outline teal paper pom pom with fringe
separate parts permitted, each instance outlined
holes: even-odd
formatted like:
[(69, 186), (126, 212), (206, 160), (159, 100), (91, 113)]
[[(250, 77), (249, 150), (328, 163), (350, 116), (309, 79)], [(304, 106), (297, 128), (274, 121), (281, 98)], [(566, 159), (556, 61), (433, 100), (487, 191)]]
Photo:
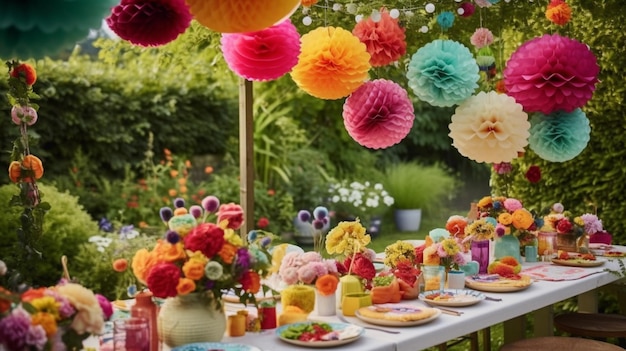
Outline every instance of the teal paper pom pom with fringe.
[(449, 40), (436, 40), (420, 48), (412, 57), (407, 72), (408, 83), (418, 98), (434, 106), (447, 107), (460, 103), (472, 95), (478, 85), (479, 76), (477, 63), (467, 47), (455, 41)]
[(111, 9), (118, 1), (112, 0), (31, 0), (27, 1), (0, 1), (0, 57), (7, 59), (17, 58), (22, 59), (36, 59), (55, 54), (66, 48), (71, 48), (78, 42), (88, 36), (90, 29), (99, 29), (102, 25), (102, 20), (109, 14)]
[(591, 130), (588, 118), (579, 107), (570, 113), (563, 111), (558, 111), (549, 115), (538, 113), (534, 114), (531, 120), (531, 125), (529, 143), (529, 147), (541, 158), (551, 162), (563, 162), (571, 160), (580, 154), (586, 147), (590, 139), (590, 134)]

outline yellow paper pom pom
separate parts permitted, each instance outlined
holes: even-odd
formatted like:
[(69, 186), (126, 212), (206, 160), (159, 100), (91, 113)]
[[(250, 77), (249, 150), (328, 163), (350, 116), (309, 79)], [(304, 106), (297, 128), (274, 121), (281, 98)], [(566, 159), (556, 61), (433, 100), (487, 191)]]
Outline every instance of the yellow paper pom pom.
[(365, 45), (355, 36), (351, 32), (339, 27), (319, 27), (301, 37), (301, 51), (298, 64), (292, 69), (291, 76), (295, 83), (303, 90), (314, 97), (331, 100), (343, 98), (351, 94), (366, 81), (370, 67), (370, 55), (367, 51)]
[(304, 313), (309, 313), (313, 311), (315, 303), (315, 290), (313, 287), (304, 285), (293, 285), (288, 287), (281, 291), (281, 304), (284, 306), (295, 306), (301, 309)]
[(191, 12), (199, 23), (208, 28), (223, 33), (238, 33), (258, 31), (269, 27), (289, 17), (300, 6), (300, 0), (230, 0), (226, 1), (222, 0), (186, 0)]

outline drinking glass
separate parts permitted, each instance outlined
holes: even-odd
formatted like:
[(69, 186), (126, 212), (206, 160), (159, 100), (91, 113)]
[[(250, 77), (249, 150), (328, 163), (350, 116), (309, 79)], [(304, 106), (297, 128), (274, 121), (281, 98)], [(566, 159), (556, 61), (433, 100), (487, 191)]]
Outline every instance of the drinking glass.
[(130, 318), (120, 319), (114, 321), (113, 338), (114, 351), (150, 351), (150, 336), (147, 318), (133, 317)]

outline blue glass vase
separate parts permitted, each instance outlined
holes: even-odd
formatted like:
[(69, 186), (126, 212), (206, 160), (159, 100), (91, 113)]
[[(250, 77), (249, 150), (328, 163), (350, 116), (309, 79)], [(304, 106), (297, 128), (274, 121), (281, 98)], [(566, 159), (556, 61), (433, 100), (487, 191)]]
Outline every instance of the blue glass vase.
[(514, 257), (517, 261), (521, 263), (520, 247), (520, 243), (518, 238), (514, 235), (505, 235), (499, 238), (496, 238), (495, 243), (494, 254), (494, 258), (497, 260), (501, 258), (506, 256), (510, 256)]

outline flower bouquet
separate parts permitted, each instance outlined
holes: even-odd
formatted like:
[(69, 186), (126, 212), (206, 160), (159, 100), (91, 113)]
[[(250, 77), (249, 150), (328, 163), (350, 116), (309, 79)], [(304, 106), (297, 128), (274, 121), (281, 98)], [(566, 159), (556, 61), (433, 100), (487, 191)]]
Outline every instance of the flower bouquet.
[(271, 240), (271, 235), (259, 237), (256, 231), (249, 233), (247, 242), (236, 232), (243, 223), (243, 210), (240, 205), (232, 203), (220, 205), (219, 199), (214, 196), (208, 196), (202, 200), (201, 205), (194, 205), (186, 209), (184, 200), (179, 198), (174, 201), (174, 209), (167, 207), (160, 209), (160, 216), (168, 229), (163, 237), (158, 239), (152, 249), (143, 248), (137, 251), (132, 260), (132, 269), (135, 277), (151, 291), (155, 297), (164, 298), (188, 295), (192, 293), (201, 293), (216, 302), (216, 307), (220, 308), (223, 294), (227, 292), (235, 294), (242, 303), (256, 302), (256, 294), (263, 290), (264, 294), (272, 289), (260, 283), (261, 279), (269, 273), (271, 266), (271, 256), (268, 250)]
[(521, 245), (525, 245), (532, 241), (536, 238), (536, 230), (543, 225), (543, 219), (527, 209), (523, 207), (521, 200), (513, 198), (489, 196), (485, 196), (478, 202), (477, 207), (479, 214), (479, 218), (485, 218), (495, 225), (495, 232), (497, 237), (501, 237), (505, 235), (513, 235), (519, 239)]
[(586, 213), (579, 216), (573, 216), (570, 211), (565, 211), (564, 206), (559, 203), (555, 203), (551, 208), (551, 212), (544, 217), (544, 226), (540, 229), (544, 232), (556, 232), (556, 244), (558, 250), (573, 251), (587, 251), (586, 243), (587, 235), (592, 235), (603, 232), (603, 224), (596, 214)]
[(20, 294), (12, 293), (0, 287), (0, 347), (10, 351), (39, 350), (79, 350), (83, 348), (82, 341), (93, 334), (102, 334), (104, 325), (104, 321), (110, 317), (113, 311), (110, 302), (105, 298), (78, 284), (62, 280), (58, 285), (44, 288), (31, 288)]
[(332, 184), (329, 189), (329, 195), (332, 208), (340, 218), (353, 218), (358, 217), (368, 220), (372, 218), (370, 217), (384, 214), (387, 209), (394, 204), (394, 198), (384, 189), (382, 184), (378, 183), (372, 184), (371, 182), (343, 181), (343, 182)]
[(371, 236), (366, 232), (366, 228), (362, 226), (359, 219), (358, 219), (354, 221), (342, 221), (327, 234), (325, 246), (327, 251), (330, 255), (337, 255), (339, 263), (338, 267), (340, 274), (348, 276), (358, 277), (362, 288), (370, 288), (373, 277), (377, 274), (373, 262), (377, 253), (366, 247), (371, 241)]
[[(419, 293), (419, 286), (418, 282), (421, 272), (418, 268), (417, 256), (415, 247), (410, 243), (400, 240), (385, 248), (385, 257), (384, 262), (386, 266), (390, 268), (388, 274), (383, 273), (379, 275), (388, 275), (396, 279), (400, 290), (403, 292), (402, 299), (413, 299), (418, 297)], [(381, 280), (375, 278), (375, 285), (381, 286)], [(383, 284), (386, 281), (382, 280)]]

